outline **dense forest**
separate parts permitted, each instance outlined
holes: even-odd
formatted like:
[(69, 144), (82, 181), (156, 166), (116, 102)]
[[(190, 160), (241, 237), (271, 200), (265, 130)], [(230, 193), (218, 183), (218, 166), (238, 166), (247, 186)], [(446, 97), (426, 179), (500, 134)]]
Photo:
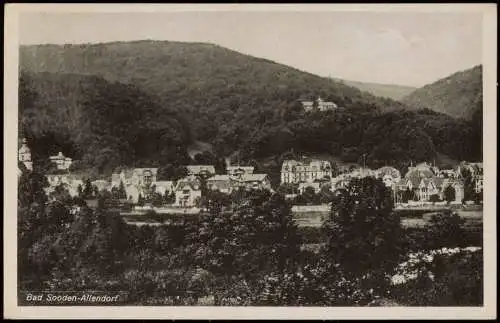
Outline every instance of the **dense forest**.
[(71, 74), (59, 74), (22, 72), (20, 80), (20, 128), (30, 144), (34, 159), (45, 159), (59, 151), (79, 161), (80, 168), (94, 167), (101, 173), (107, 173), (115, 167), (129, 165), (144, 165), (154, 163), (186, 162), (187, 154), (186, 148), (191, 139), (189, 125), (183, 117), (176, 112), (160, 111), (158, 103), (153, 96), (144, 93), (134, 85), (109, 82), (98, 76), (87, 76)]
[(246, 114), (254, 110), (262, 109), (266, 111), (286, 108), (301, 98), (311, 98), (319, 96), (331, 100), (344, 107), (373, 107), (378, 106), (386, 108), (401, 107), (400, 103), (387, 99), (382, 99), (336, 81), (324, 78), (267, 60), (246, 55), (212, 44), (157, 41), (138, 41), (85, 45), (52, 45), (20, 46), (20, 66), (24, 69), (35, 72), (70, 73), (92, 75), (98, 75), (110, 81), (136, 85), (147, 93), (157, 96), (160, 100), (161, 109), (176, 110), (186, 114), (191, 121), (193, 133), (202, 140), (210, 141), (216, 137), (218, 128), (222, 125), (232, 122), (235, 114)]
[[(93, 167), (100, 173), (122, 165), (189, 163), (188, 148), (195, 140), (211, 144), (217, 160), (238, 152), (240, 160), (255, 163), (261, 172), (277, 172), (283, 157), (304, 154), (320, 154), (334, 157), (346, 162), (361, 162), (363, 154), (368, 166), (394, 165), (403, 171), (410, 162), (454, 160), (482, 160), (482, 102), (477, 101), (478, 108), (470, 121), (455, 118), (427, 109), (408, 111), (404, 104), (387, 98), (380, 98), (333, 80), (317, 76), (266, 60), (244, 55), (212, 44), (144, 41), (137, 42), (58, 46), (52, 45), (21, 46), (20, 100), (21, 126), (34, 150), (34, 155), (43, 158), (59, 150), (76, 159), (82, 160), (82, 167)], [(319, 96), (336, 103), (342, 108), (329, 112), (304, 112), (298, 98), (312, 99)]]
[(482, 105), (482, 65), (478, 65), (473, 68), (457, 72), (447, 77), (443, 78), (416, 90), (403, 98), (402, 101), (409, 106), (418, 109), (423, 108), (427, 108), (459, 118), (472, 119), (474, 115)]

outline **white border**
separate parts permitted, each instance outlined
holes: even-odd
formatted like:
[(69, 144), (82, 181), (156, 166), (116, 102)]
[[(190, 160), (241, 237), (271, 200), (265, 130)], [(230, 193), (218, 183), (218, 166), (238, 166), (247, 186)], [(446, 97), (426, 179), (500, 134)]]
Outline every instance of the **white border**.
[[(6, 318), (131, 318), (154, 319), (334, 319), (377, 319), (390, 318), (413, 319), (479, 319), (496, 318), (496, 131), (496, 113), (497, 28), (496, 4), (490, 4), (298, 4), (196, 4), (192, 5), (168, 4), (6, 4), (4, 35), (5, 39), (4, 56), (4, 175), (4, 306)], [(428, 12), (479, 12), (483, 14), (483, 51), (484, 144), (485, 191), (484, 200), (484, 280), (485, 286), (484, 307), (399, 307), (395, 308), (311, 307), (18, 307), (16, 294), (17, 288), (16, 270), (17, 266), (16, 234), (17, 196), (17, 159), (17, 122), (18, 52), (18, 16), (20, 12), (42, 12), (85, 13), (184, 11), (312, 11), (318, 12), (333, 11)]]

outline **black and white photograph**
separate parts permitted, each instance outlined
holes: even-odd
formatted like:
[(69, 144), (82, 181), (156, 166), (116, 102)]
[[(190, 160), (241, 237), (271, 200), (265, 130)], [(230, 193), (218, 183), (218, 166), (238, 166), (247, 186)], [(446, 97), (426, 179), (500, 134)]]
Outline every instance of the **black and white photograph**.
[(181, 318), (172, 311), (182, 308), (185, 318), (216, 318), (227, 311), (226, 318), (301, 318), (336, 319), (342, 308), (354, 316), (380, 308), (402, 311), (401, 319), (414, 315), (496, 318), (496, 4), (387, 6), (357, 5), (108, 5), (7, 5), (6, 9), (6, 63), (4, 153), (4, 233), (6, 281), (4, 304), (7, 318), (55, 318), (75, 310), (74, 318), (97, 317), (98, 310), (108, 311), (107, 318), (117, 318), (134, 309), (137, 317)]

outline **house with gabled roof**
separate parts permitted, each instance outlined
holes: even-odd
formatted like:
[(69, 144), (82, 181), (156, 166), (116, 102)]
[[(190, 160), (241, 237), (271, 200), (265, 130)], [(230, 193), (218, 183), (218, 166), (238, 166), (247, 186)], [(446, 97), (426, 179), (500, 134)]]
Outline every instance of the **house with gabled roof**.
[(243, 174), (253, 174), (254, 170), (254, 166), (227, 166), (226, 168), (227, 174), (233, 176)]
[(264, 189), (271, 190), (271, 184), (267, 174), (255, 174), (241, 173), (236, 175), (216, 175), (212, 177), (207, 180), (207, 187), (212, 190), (218, 190), (221, 192), (228, 194), (235, 190), (242, 188), (250, 190)]
[(463, 197), (463, 185), (460, 180), (452, 178), (446, 178), (436, 175), (430, 168), (418, 168), (416, 167), (411, 169), (400, 182), (396, 185), (396, 189), (399, 191), (409, 190), (414, 192), (417, 199), (421, 201), (429, 201), (431, 196), (436, 195), (441, 199), (445, 199), (444, 192), (445, 188), (450, 184), (455, 190), (455, 200), (460, 202)]
[(241, 174), (243, 175), (236, 177), (232, 179), (236, 181), (236, 185), (240, 187), (243, 187), (247, 189), (264, 189), (271, 190), (271, 186), (270, 181), (267, 174)]
[(213, 165), (187, 165), (186, 167), (188, 174), (188, 175), (203, 176), (210, 176), (215, 174), (216, 173), (215, 168)]
[(194, 175), (188, 175), (188, 176), (179, 180), (175, 188), (175, 201), (174, 205), (184, 207), (193, 207), (197, 206), (201, 198), (201, 182), (199, 178)]
[(33, 164), (31, 156), (31, 152), (27, 144), (27, 140), (24, 138), (22, 138), (20, 148), (19, 146), (18, 153), (18, 161), (23, 164), (25, 169), (30, 171), (33, 170)]
[(121, 181), (126, 186), (130, 185), (147, 186), (151, 184), (156, 181), (158, 170), (158, 168), (124, 168), (119, 171), (112, 174), (111, 181), (111, 187), (119, 187)]
[(222, 193), (230, 194), (232, 192), (233, 186), (232, 180), (230, 175), (215, 175), (207, 179), (207, 188), (211, 190), (223, 192)]
[(57, 169), (61, 170), (65, 170), (69, 169), (72, 163), (72, 159), (69, 157), (63, 156), (65, 155), (61, 152), (60, 151), (57, 155), (51, 156), (49, 157), (50, 161), (56, 164)]
[(66, 172), (60, 171), (54, 171), (46, 174), (45, 176), (49, 185), (45, 190), (46, 194), (48, 195), (54, 191), (56, 187), (62, 185), (68, 192), (72, 197), (78, 196), (79, 191), (79, 185), (83, 190), (84, 186), (84, 182), (82, 176), (74, 175)]
[(397, 191), (407, 191), (405, 190), (413, 191), (418, 199), (423, 201), (427, 201), (431, 194), (428, 193), (429, 190), (434, 192), (433, 185), (428, 181), (436, 179), (436, 177), (432, 171), (428, 168), (424, 168), (410, 167), (409, 170), (405, 176), (396, 186)]
[(395, 190), (395, 186), (401, 181), (401, 173), (396, 168), (388, 166), (385, 166), (375, 170), (375, 176), (383, 181), (386, 187), (389, 187)]
[(120, 184), (123, 183), (128, 199), (134, 203), (138, 203), (139, 196), (146, 197), (150, 192), (149, 188), (157, 181), (158, 168), (152, 167), (147, 167), (143, 168), (122, 168), (112, 174), (109, 189), (115, 188), (119, 188)]

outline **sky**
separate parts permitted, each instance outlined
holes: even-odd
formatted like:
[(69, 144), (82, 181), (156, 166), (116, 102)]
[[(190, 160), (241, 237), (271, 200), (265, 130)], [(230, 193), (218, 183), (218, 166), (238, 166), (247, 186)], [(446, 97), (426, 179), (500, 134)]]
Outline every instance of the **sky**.
[(420, 87), (456, 72), (482, 63), (482, 15), (476, 12), (428, 12), (412, 13), (342, 11), (326, 12), (288, 12), (262, 11), (258, 12), (230, 11), (187, 11), (183, 12), (89, 13), (22, 13), (19, 17), (19, 44), (38, 44), (91, 43), (148, 39), (193, 42), (210, 42), (245, 54), (268, 59), (325, 77), (329, 76), (349, 80)]

